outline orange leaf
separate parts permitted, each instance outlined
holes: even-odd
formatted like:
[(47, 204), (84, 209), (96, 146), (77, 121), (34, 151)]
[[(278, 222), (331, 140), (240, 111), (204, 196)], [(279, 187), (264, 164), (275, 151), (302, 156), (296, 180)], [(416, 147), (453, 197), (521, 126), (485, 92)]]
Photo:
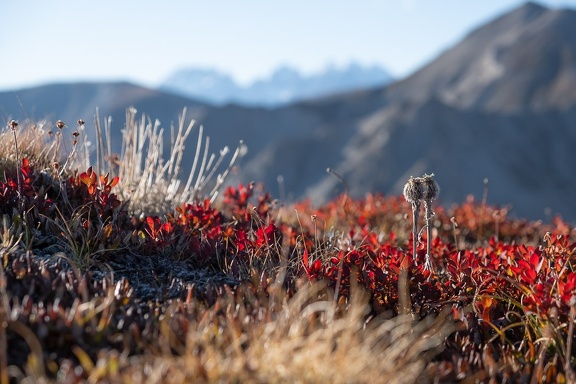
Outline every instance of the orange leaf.
[(119, 176), (115, 176), (110, 182), (110, 183), (107, 185), (111, 188), (115, 186), (119, 183)]
[(486, 296), (482, 298), (482, 304), (485, 309), (486, 309), (492, 306), (493, 300), (491, 297), (488, 297)]
[(109, 175), (108, 172), (105, 176), (101, 175), (99, 176), (100, 180), (100, 184), (106, 186), (108, 183), (108, 179)]
[(80, 174), (79, 178), (81, 182), (88, 186), (90, 186), (92, 185), (92, 181), (90, 177), (87, 173), (84, 173)]

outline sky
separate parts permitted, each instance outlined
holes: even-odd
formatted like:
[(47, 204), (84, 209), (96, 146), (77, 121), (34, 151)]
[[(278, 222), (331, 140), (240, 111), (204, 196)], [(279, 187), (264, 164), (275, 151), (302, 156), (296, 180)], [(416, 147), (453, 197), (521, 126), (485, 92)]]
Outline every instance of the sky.
[[(277, 66), (290, 65), (307, 74), (317, 72), (329, 65), (342, 66), (354, 62), (364, 65), (381, 65), (397, 78), (408, 75), (486, 21), (524, 3), (516, 0), (218, 0), (52, 0), (1, 0), (2, 30), (0, 37), (0, 90), (10, 90), (53, 82), (125, 80), (152, 87), (157, 86), (176, 70), (188, 67), (213, 68), (230, 74), (239, 83), (246, 84), (257, 78), (268, 77)], [(541, 0), (540, 5), (576, 8), (576, 0)]]

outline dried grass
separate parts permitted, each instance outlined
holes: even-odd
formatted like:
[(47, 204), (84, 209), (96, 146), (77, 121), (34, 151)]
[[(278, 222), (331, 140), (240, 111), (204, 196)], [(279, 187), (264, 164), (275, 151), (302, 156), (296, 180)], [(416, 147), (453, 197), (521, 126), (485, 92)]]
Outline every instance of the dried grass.
[[(420, 379), (430, 381), (426, 371), (427, 362), (443, 348), (443, 341), (454, 329), (446, 314), (417, 322), (410, 316), (400, 316), (392, 319), (376, 318), (366, 321), (369, 309), (366, 296), (356, 289), (347, 306), (336, 304), (319, 284), (303, 288), (290, 300), (273, 297), (266, 302), (252, 300), (248, 306), (245, 302), (250, 296), (239, 295), (236, 300), (220, 301), (215, 308), (189, 323), (185, 349), (181, 356), (134, 357), (121, 373), (125, 380), (152, 383), (210, 382), (295, 383), (367, 383), (375, 381), (393, 383), (413, 383)], [(255, 313), (248, 313), (248, 308), (256, 308)]]
[[(38, 169), (49, 171), (54, 170), (61, 181), (76, 172), (82, 172), (92, 166), (97, 173), (119, 176), (121, 181), (116, 190), (121, 201), (130, 201), (130, 212), (134, 214), (159, 215), (166, 214), (182, 203), (200, 201), (207, 199), (214, 201), (234, 165), (248, 151), (242, 140), (232, 154), (228, 147), (219, 150), (218, 154), (210, 153), (210, 138), (204, 135), (203, 126), (198, 127), (198, 136), (192, 168), (186, 173), (182, 165), (189, 136), (196, 127), (195, 120), (188, 121), (185, 108), (179, 118), (177, 127), (172, 126), (168, 155), (165, 159), (164, 129), (158, 120), (153, 122), (143, 114), (138, 121), (136, 108), (127, 108), (126, 113), (126, 123), (122, 132), (122, 146), (120, 154), (114, 154), (112, 148), (112, 128), (110, 119), (101, 120), (97, 110), (94, 121), (96, 143), (90, 143), (83, 120), (73, 130), (60, 123), (56, 126), (47, 121), (32, 122), (27, 120), (19, 124), (14, 132), (8, 127), (0, 131), (0, 172), (6, 168), (15, 169), (22, 158), (26, 158)], [(14, 144), (14, 133), (19, 145), (19, 155), (17, 160)]]
[[(187, 124), (186, 107), (179, 117), (178, 126), (171, 128), (171, 138), (168, 157), (164, 158), (164, 130), (157, 119), (154, 123), (143, 114), (139, 121), (136, 117), (137, 110), (129, 107), (126, 112), (126, 122), (122, 136), (122, 147), (120, 155), (113, 155), (111, 147), (111, 128), (108, 119), (102, 127), (98, 117), (95, 122), (98, 140), (96, 144), (97, 172), (120, 177), (121, 182), (118, 187), (117, 193), (121, 201), (130, 201), (130, 210), (132, 214), (161, 215), (171, 211), (177, 206), (185, 202), (199, 201), (207, 198), (214, 201), (219, 190), (236, 161), (245, 154), (246, 148), (241, 141), (225, 168), (222, 163), (229, 153), (228, 146), (219, 151), (219, 155), (209, 154), (209, 137), (204, 138), (202, 125), (198, 128), (198, 139), (192, 167), (187, 174), (183, 173), (182, 164), (188, 139), (196, 125), (193, 119)], [(82, 169), (86, 169), (88, 164), (83, 164)], [(182, 180), (187, 180), (184, 186)]]

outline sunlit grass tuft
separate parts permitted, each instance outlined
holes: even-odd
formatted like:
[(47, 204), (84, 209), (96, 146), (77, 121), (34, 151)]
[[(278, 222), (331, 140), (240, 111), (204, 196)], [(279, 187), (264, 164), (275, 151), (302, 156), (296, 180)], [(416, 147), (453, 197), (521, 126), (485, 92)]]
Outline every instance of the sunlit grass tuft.
[[(180, 356), (165, 355), (133, 358), (120, 373), (125, 380), (138, 380), (146, 376), (149, 383), (214, 382), (306, 383), (369, 383), (375, 380), (392, 383), (413, 383), (419, 380), (428, 381), (432, 378), (426, 370), (427, 363), (443, 348), (443, 340), (455, 329), (446, 312), (434, 319), (430, 317), (422, 321), (414, 321), (411, 316), (402, 316), (390, 319), (376, 318), (367, 321), (369, 308), (366, 294), (356, 290), (347, 304), (338, 305), (320, 284), (303, 286), (292, 299), (276, 295), (266, 298), (264, 294), (240, 289), (237, 298), (228, 297), (219, 299), (214, 309), (207, 310), (188, 323), (189, 330), (184, 340), (164, 334), (164, 341), (186, 340), (184, 344), (170, 346), (180, 351)], [(170, 313), (165, 318), (168, 327)]]

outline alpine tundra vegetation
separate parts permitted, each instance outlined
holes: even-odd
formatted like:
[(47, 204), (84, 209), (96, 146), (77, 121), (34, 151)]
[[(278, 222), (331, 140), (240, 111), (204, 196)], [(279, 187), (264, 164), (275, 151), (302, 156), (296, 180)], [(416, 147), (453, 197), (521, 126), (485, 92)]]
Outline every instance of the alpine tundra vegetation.
[[(306, 200), (291, 204), (273, 199), (260, 183), (229, 184), (225, 181), (246, 149), (242, 142), (234, 152), (225, 148), (213, 156), (200, 126), (185, 124), (185, 111), (173, 132), (169, 152), (164, 151), (162, 126), (128, 109), (121, 154), (110, 153), (110, 123), (96, 118), (94, 126), (79, 120), (75, 129), (63, 122), (11, 121), (0, 134), (0, 382), (185, 382), (322, 383), (415, 382), (567, 383), (576, 381), (574, 326), (576, 319), (576, 230), (557, 216), (549, 223), (510, 219), (505, 208), (491, 206), (471, 198), (452, 206), (433, 205), (440, 191), (432, 174), (408, 179), (403, 196), (368, 194), (356, 200), (344, 194), (317, 208)], [(196, 128), (198, 136), (191, 172), (181, 180), (185, 141)], [(88, 129), (96, 131), (95, 153), (89, 152)], [(425, 210), (423, 224), (418, 213), (423, 202)]]

